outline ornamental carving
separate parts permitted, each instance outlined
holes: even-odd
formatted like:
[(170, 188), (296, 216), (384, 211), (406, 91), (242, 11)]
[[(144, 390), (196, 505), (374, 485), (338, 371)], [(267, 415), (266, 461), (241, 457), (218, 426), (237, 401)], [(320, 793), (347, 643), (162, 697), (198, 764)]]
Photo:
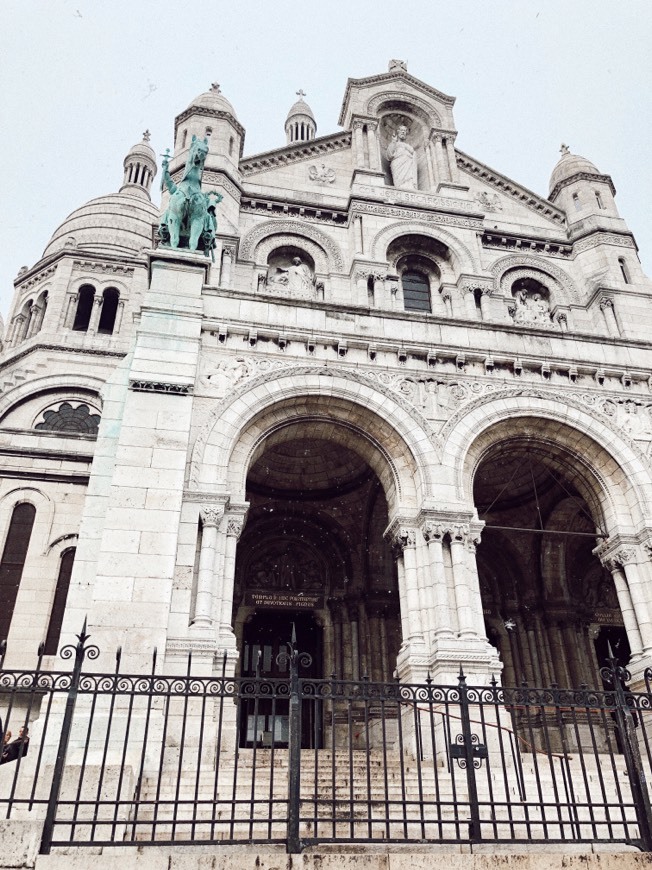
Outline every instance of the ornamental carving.
[[(399, 203), (404, 203), (408, 205), (432, 208), (442, 211), (467, 212), (476, 212), (473, 203), (419, 191), (404, 191), (387, 187), (382, 189), (382, 202), (392, 204)], [(356, 184), (356, 193), (375, 199), (379, 197), (379, 188), (370, 185)], [(356, 207), (366, 205), (361, 203), (356, 203)]]
[(631, 237), (612, 233), (595, 233), (589, 237), (576, 242), (573, 246), (574, 253), (580, 253), (603, 244), (613, 245), (631, 248), (635, 248), (635, 243)]
[(203, 527), (217, 527), (224, 515), (224, 505), (205, 505), (200, 508), (200, 514)]
[(67, 400), (55, 407), (48, 409), (43, 412), (41, 421), (34, 424), (34, 429), (45, 431), (68, 432), (93, 436), (97, 436), (100, 419), (99, 412), (91, 413), (96, 409), (91, 409), (87, 403), (76, 403), (75, 407)]
[(226, 531), (227, 536), (239, 539), (243, 529), (245, 520), (244, 517), (231, 517), (228, 519)]
[[(290, 244), (301, 247), (302, 239), (313, 241), (317, 256), (313, 256), (318, 271), (323, 272), (336, 271), (341, 273), (344, 269), (344, 261), (342, 253), (336, 243), (323, 232), (300, 221), (284, 220), (270, 220), (259, 225), (247, 233), (240, 246), (240, 258), (249, 261), (256, 259), (265, 262), (264, 251), (270, 252), (275, 247)], [(260, 244), (268, 237), (271, 237), (264, 247)], [(313, 249), (308, 250), (313, 255)]]
[(405, 548), (414, 548), (416, 545), (416, 528), (400, 525), (394, 527), (389, 531), (388, 536), (391, 546), (402, 552)]
[(335, 171), (331, 168), (327, 168), (323, 162), (320, 166), (314, 165), (309, 168), (308, 176), (310, 180), (322, 185), (335, 183), (336, 175)]
[(486, 191), (482, 191), (476, 195), (475, 199), (486, 212), (493, 212), (502, 211), (503, 207), (499, 196), (495, 193), (490, 193)]
[[(390, 243), (401, 235), (414, 234), (423, 234), (432, 235), (432, 229), (429, 224), (447, 225), (472, 229), (481, 230), (483, 225), (482, 219), (456, 217), (433, 213), (425, 213), (404, 208), (376, 205), (369, 203), (356, 203), (356, 213), (363, 213), (400, 218), (399, 222), (383, 228), (372, 241), (370, 259), (377, 259), (384, 256)], [(475, 260), (468, 247), (451, 234), (438, 230), (435, 237), (465, 259), (464, 270), (472, 273), (477, 271)], [(405, 223), (406, 219), (412, 220), (410, 224)]]

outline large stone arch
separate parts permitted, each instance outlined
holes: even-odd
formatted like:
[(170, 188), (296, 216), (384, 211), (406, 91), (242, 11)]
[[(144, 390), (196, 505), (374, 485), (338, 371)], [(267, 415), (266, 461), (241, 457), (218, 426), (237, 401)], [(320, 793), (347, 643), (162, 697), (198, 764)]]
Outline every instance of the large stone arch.
[(518, 274), (514, 278), (530, 276), (543, 279), (544, 283), (546, 278), (551, 279), (553, 289), (561, 290), (569, 302), (579, 302), (580, 298), (577, 288), (569, 275), (555, 264), (545, 259), (532, 255), (508, 255), (495, 262), (491, 267), (491, 273), (493, 277), (496, 291), (506, 293), (505, 279), (508, 273), (517, 270)]
[(575, 477), (575, 483), (591, 510), (597, 512), (611, 535), (615, 532), (633, 534), (649, 525), (652, 514), (652, 479), (645, 456), (634, 443), (628, 441), (609, 424), (579, 402), (565, 397), (563, 403), (557, 394), (523, 390), (509, 390), (480, 399), (461, 408), (446, 425), (442, 434), (442, 451), (455, 471), (455, 485), (459, 499), (469, 504), (473, 501), (472, 489), (475, 472), (482, 460), (497, 442), (528, 438), (559, 453), (560, 461)]
[(434, 224), (423, 221), (403, 221), (391, 224), (378, 232), (372, 241), (370, 251), (371, 258), (375, 260), (383, 259), (391, 242), (403, 235), (423, 235), (437, 240), (445, 244), (452, 253), (454, 260), (453, 265), (457, 274), (476, 274), (479, 268), (473, 255), (467, 246), (449, 232)]
[(0, 396), (0, 420), (6, 417), (13, 408), (27, 400), (45, 393), (49, 394), (60, 393), (64, 397), (67, 390), (83, 390), (95, 394), (95, 401), (101, 411), (102, 403), (101, 391), (106, 381), (93, 376), (64, 374), (53, 374), (47, 376), (26, 380), (9, 389)]
[[(244, 236), (239, 247), (239, 258), (243, 260), (259, 262), (259, 254), (266, 260), (266, 256), (273, 247), (286, 244), (296, 244), (303, 239), (308, 241), (309, 251), (315, 260), (317, 271), (324, 273), (344, 271), (344, 258), (338, 245), (324, 232), (304, 222), (289, 220), (270, 220), (257, 225)], [(268, 237), (273, 238), (272, 242), (267, 242)]]
[(313, 367), (272, 372), (246, 382), (223, 401), (216, 409), (195, 442), (191, 470), (191, 487), (200, 490), (215, 491), (224, 488), (235, 501), (244, 499), (247, 471), (265, 446), (292, 437), (292, 429), (301, 424), (303, 432), (345, 444), (358, 452), (378, 475), (386, 494), (391, 514), (414, 515), (425, 498), (431, 493), (433, 484), (433, 467), (438, 461), (427, 421), (390, 393), (344, 370), (318, 369)]

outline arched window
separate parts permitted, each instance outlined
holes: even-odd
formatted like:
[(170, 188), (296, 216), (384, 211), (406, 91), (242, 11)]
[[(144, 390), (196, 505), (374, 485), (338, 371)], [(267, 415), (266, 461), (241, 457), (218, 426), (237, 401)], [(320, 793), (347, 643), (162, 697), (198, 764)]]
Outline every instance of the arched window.
[(95, 293), (95, 288), (90, 285), (83, 285), (78, 292), (78, 298), (76, 311), (72, 329), (76, 331), (87, 331), (88, 329), (92, 313)]
[(188, 133), (187, 129), (185, 130), (184, 130), (182, 134), (182, 138), (181, 147), (184, 148), (186, 147), (187, 137), (187, 133)]
[(597, 205), (599, 209), (604, 209), (604, 205), (600, 194), (598, 191), (595, 191), (595, 196)]
[(572, 196), (574, 206), (576, 211), (579, 211), (581, 207), (579, 196), (576, 192)]
[(114, 288), (108, 288), (103, 291), (101, 312), (98, 327), (98, 333), (103, 334), (112, 334), (114, 330), (119, 300), (119, 291)]
[(409, 310), (431, 312), (430, 288), (428, 277), (420, 272), (410, 270), (406, 270), (401, 276), (405, 309)]
[(630, 279), (629, 270), (625, 258), (621, 257), (618, 260), (618, 261), (623, 279), (625, 283), (630, 284)]
[(62, 625), (75, 555), (75, 548), (69, 548), (62, 553), (60, 561), (56, 587), (43, 652), (47, 655), (56, 655), (61, 632)]
[(232, 135), (229, 139), (229, 155), (232, 156), (233, 154), (234, 142), (234, 138)]
[(28, 503), (20, 503), (14, 508), (11, 519), (0, 564), (0, 639), (7, 639), (15, 606), (17, 595), (23, 572), (36, 511), (35, 507)]

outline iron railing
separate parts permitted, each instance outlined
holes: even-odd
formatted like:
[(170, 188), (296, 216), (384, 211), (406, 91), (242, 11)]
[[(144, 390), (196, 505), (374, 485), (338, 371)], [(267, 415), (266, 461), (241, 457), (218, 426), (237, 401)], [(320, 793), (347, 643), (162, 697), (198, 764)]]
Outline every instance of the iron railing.
[(606, 688), (504, 688), (494, 683), (482, 688), (469, 686), (461, 671), (457, 685), (382, 683), (301, 677), (305, 659), (292, 641), (280, 658), (287, 678), (230, 677), (224, 663), (220, 676), (193, 676), (191, 655), (184, 674), (160, 675), (154, 654), (150, 674), (121, 674), (119, 651), (113, 673), (86, 672), (85, 664), (99, 655), (83, 629), (76, 645), (61, 652), (74, 666), (65, 672), (42, 669), (42, 654), (34, 671), (3, 669), (0, 673), (0, 715), (5, 731), (24, 729), (0, 769), (0, 817), (43, 819), (42, 853), (58, 846), (218, 843), (278, 843), (295, 853), (312, 844), (328, 842), (498, 842), (629, 843), (652, 852), (652, 815), (646, 777), (650, 767), (651, 671), (646, 674), (646, 692), (628, 691), (629, 674), (611, 657), (602, 673)]

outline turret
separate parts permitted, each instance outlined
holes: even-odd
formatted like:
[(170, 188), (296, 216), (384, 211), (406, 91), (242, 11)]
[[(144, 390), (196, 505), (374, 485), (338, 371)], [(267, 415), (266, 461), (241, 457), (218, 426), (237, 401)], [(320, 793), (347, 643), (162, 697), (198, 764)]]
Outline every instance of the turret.
[(143, 140), (131, 148), (124, 160), (124, 173), (123, 184), (118, 192), (146, 197), (149, 201), (152, 183), (157, 171), (155, 152), (150, 145), (150, 133), (147, 129), (143, 134)]
[(288, 145), (298, 143), (307, 142), (314, 139), (317, 127), (315, 119), (311, 109), (308, 104), (304, 101), (305, 92), (301, 89), (296, 92), (299, 98), (290, 109), (285, 124), (285, 129)]
[(561, 157), (551, 173), (549, 200), (565, 211), (569, 225), (573, 224), (592, 216), (606, 218), (619, 218), (614, 198), (615, 188), (610, 176), (601, 174), (594, 164), (585, 158), (571, 153), (568, 146), (561, 144)]

